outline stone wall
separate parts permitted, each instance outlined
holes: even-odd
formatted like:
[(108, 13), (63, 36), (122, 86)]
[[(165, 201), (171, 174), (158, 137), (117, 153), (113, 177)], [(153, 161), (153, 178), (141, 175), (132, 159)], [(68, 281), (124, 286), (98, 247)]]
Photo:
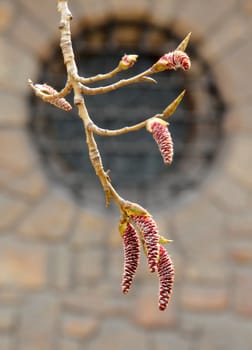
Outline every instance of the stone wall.
[[(251, 158), (252, 140), (251, 67), (252, 45), (252, 6), (249, 0), (202, 1), (196, 0), (105, 0), (69, 0), (78, 27), (83, 23), (93, 24), (111, 18), (143, 18), (168, 27), (172, 25), (175, 31), (183, 36), (190, 31), (202, 54), (211, 65), (228, 107), (225, 123), (226, 137), (224, 147), (211, 174), (190, 199), (170, 212), (155, 215), (162, 232), (169, 232), (174, 242), (169, 248), (176, 265), (176, 280), (172, 302), (167, 312), (161, 314), (157, 309), (157, 282), (147, 271), (146, 264), (142, 264), (132, 292), (126, 297), (121, 294), (120, 288), (122, 261), (122, 248), (117, 229), (117, 217), (100, 213), (88, 207), (80, 207), (66, 192), (54, 186), (47, 177), (27, 130), (28, 100), (27, 78), (36, 79), (41, 58), (46, 57), (51, 45), (58, 39), (56, 1), (13, 0), (0, 0), (0, 99), (1, 103), (0, 126), (0, 350), (81, 350), (117, 349), (160, 350), (165, 348), (183, 350), (250, 350), (252, 346), (252, 214), (252, 163)], [(155, 213), (156, 208), (148, 208)]]

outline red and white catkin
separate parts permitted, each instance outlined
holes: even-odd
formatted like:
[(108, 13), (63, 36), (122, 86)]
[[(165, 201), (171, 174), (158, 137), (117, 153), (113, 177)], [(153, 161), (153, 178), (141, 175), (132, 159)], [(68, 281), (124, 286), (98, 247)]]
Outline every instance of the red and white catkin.
[(140, 253), (140, 243), (137, 232), (136, 231), (134, 227), (133, 227), (129, 222), (126, 227), (125, 231), (123, 235), (124, 253), (124, 270), (122, 280), (122, 291), (125, 295), (129, 291), (138, 266), (139, 265)]
[(132, 222), (136, 225), (140, 232), (144, 240), (145, 245), (147, 253), (148, 267), (149, 265), (150, 272), (155, 272), (157, 268), (157, 264), (159, 255), (159, 238), (160, 238), (157, 226), (155, 222), (152, 218), (151, 216), (139, 215), (132, 215), (131, 218)]
[(190, 69), (191, 65), (190, 59), (188, 55), (183, 51), (179, 50), (175, 50), (175, 51), (170, 52), (163, 55), (152, 67), (155, 72), (159, 72), (164, 70), (168, 70), (181, 68), (186, 71)]
[(160, 246), (159, 257), (159, 261), (157, 266), (160, 283), (159, 290), (159, 310), (164, 311), (168, 305), (172, 291), (174, 280), (174, 269), (172, 261), (165, 248), (161, 245)]
[(147, 123), (147, 130), (152, 133), (153, 137), (155, 140), (158, 146), (164, 162), (164, 163), (168, 165), (172, 164), (174, 151), (172, 138), (167, 126), (168, 123), (161, 119), (157, 118), (151, 118)]
[[(55, 97), (57, 98), (53, 98), (48, 101), (46, 101), (56, 106), (57, 107), (66, 111), (70, 111), (72, 108), (72, 107), (65, 98), (59, 98)], [(49, 85), (44, 83), (45, 84), (36, 84), (35, 87), (37, 89), (41, 92), (48, 95), (53, 95), (59, 92)]]

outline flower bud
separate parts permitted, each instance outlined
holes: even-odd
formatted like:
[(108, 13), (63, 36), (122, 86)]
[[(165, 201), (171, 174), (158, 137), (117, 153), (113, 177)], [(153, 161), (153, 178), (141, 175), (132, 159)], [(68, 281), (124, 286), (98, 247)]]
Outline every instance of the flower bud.
[(124, 270), (122, 280), (122, 292), (125, 294), (129, 291), (138, 266), (139, 265), (140, 253), (140, 244), (138, 236), (136, 231), (134, 227), (129, 223), (127, 223), (127, 225), (123, 235), (124, 253)]
[(136, 226), (139, 230), (140, 233), (143, 238), (147, 254), (147, 256), (149, 268), (151, 272), (155, 272), (156, 270), (159, 253), (159, 234), (157, 226), (155, 222), (151, 216), (136, 215), (132, 215), (131, 218), (132, 221)]
[(162, 312), (163, 311), (165, 310), (169, 302), (172, 291), (172, 289), (174, 281), (174, 269), (172, 261), (170, 257), (167, 252), (163, 246), (160, 246), (159, 257), (159, 261), (157, 266), (160, 283), (159, 290), (159, 308)]
[(148, 120), (146, 126), (147, 130), (152, 133), (153, 137), (155, 140), (159, 148), (161, 154), (163, 158), (165, 164), (169, 165), (172, 163), (173, 157), (173, 143), (171, 135), (167, 126), (169, 124), (162, 119), (154, 117)]
[[(61, 109), (62, 109), (66, 111), (70, 111), (72, 108), (72, 106), (67, 102), (65, 98), (57, 98), (57, 97), (49, 100), (48, 102), (56, 106)], [(52, 95), (57, 94), (57, 91), (49, 85), (47, 84), (35, 84), (35, 88), (39, 90), (41, 92), (48, 95)]]
[(122, 58), (120, 62), (119, 63), (119, 68), (122, 70), (126, 70), (132, 67), (135, 63), (138, 57), (139, 56), (135, 54), (131, 54), (129, 55), (125, 54)]
[(189, 70), (191, 66), (191, 64), (189, 56), (184, 52), (180, 50), (177, 50), (173, 51), (163, 55), (152, 67), (155, 72), (161, 72), (161, 71), (174, 69), (181, 68), (184, 70)]

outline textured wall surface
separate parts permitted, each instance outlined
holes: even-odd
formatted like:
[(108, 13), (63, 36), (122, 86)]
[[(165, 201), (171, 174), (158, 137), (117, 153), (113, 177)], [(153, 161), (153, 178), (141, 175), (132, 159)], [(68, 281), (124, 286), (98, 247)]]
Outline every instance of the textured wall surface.
[[(225, 122), (225, 144), (209, 177), (190, 199), (170, 212), (154, 215), (162, 232), (170, 232), (174, 242), (169, 248), (176, 266), (176, 280), (172, 302), (167, 312), (161, 314), (157, 309), (157, 281), (147, 271), (146, 264), (142, 263), (132, 292), (127, 296), (121, 295), (120, 285), (123, 260), (121, 243), (117, 230), (117, 217), (97, 212), (93, 209), (78, 206), (68, 194), (50, 182), (45, 173), (27, 131), (28, 109), (27, 77), (36, 80), (40, 58), (46, 57), (51, 44), (57, 41), (58, 14), (56, 10), (56, 1), (0, 0), (0, 248), (0, 350), (7, 350), (88, 350), (127, 349), (150, 350), (168, 349), (187, 350), (251, 350), (252, 346), (252, 195), (252, 116), (251, 62), (252, 50), (252, 6), (249, 0), (202, 1), (196, 0), (69, 0), (78, 27), (84, 21), (90, 25), (111, 18), (143, 18), (167, 27), (172, 26), (182, 37), (191, 30), (201, 53), (213, 68), (218, 84), (228, 106)], [(156, 208), (149, 208), (154, 214)]]

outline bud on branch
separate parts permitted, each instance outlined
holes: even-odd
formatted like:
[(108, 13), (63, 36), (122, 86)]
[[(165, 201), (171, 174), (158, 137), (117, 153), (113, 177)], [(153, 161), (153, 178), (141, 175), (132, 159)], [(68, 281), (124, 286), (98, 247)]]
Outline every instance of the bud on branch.
[(129, 223), (127, 223), (126, 228), (123, 234), (124, 254), (124, 271), (122, 281), (122, 292), (125, 294), (129, 291), (138, 266), (139, 265), (140, 253), (140, 242), (136, 231), (134, 227)]
[(163, 158), (165, 164), (169, 165), (172, 163), (173, 157), (173, 143), (171, 135), (168, 129), (167, 125), (169, 125), (167, 122), (162, 119), (153, 117), (155, 118), (148, 119), (146, 126), (147, 130), (152, 133), (153, 137), (155, 140), (159, 148), (161, 154)]
[(67, 102), (65, 98), (61, 98), (57, 97), (53, 98), (53, 95), (58, 93), (57, 90), (56, 90), (49, 85), (44, 83), (45, 84), (35, 84), (34, 87), (37, 91), (52, 97), (48, 102), (56, 106), (57, 107), (66, 111), (70, 111), (72, 108), (72, 106)]
[(179, 68), (181, 68), (186, 71), (190, 69), (191, 65), (190, 59), (186, 53), (180, 50), (175, 50), (175, 51), (164, 54), (152, 67), (154, 72), (161, 72), (161, 71), (174, 69), (175, 70)]

